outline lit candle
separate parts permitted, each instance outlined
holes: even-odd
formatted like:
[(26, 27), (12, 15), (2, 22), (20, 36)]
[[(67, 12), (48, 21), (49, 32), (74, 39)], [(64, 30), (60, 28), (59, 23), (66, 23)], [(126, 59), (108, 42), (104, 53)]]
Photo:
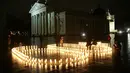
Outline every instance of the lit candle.
[(68, 69), (68, 63), (66, 63), (65, 68)]
[(50, 58), (50, 64), (52, 64), (52, 60)]
[(63, 69), (62, 68), (62, 62), (59, 66), (59, 70)]
[(45, 72), (49, 71), (47, 69), (47, 67), (48, 67), (46, 63), (45, 66)]
[(54, 70), (53, 69), (51, 63), (50, 66), (50, 71)]
[(47, 59), (45, 59), (44, 63), (46, 64), (47, 63)]
[(55, 65), (57, 63), (56, 59), (54, 59)]

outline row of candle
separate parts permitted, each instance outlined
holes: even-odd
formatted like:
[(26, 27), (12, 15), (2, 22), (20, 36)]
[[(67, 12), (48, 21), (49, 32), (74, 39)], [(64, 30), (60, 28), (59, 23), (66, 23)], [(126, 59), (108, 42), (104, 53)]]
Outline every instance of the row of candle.
[[(65, 46), (63, 45), (65, 47), (57, 47), (56, 44), (51, 44), (47, 45), (47, 48), (38, 48), (38, 46), (24, 46), (16, 47), (12, 49), (12, 52), (14, 59), (18, 60), (21, 64), (23, 64), (32, 68), (32, 70), (36, 70), (37, 68), (41, 70), (48, 71), (54, 70), (57, 69), (59, 70), (63, 68), (64, 66), (67, 70), (69, 66), (74, 67), (82, 65), (85, 65), (89, 63), (87, 62), (92, 62), (89, 60), (97, 60), (95, 59), (99, 60), (107, 58), (110, 58), (112, 54), (112, 48), (111, 48), (105, 43), (106, 44), (102, 43), (98, 43), (97, 45), (93, 45), (92, 44), (91, 49), (90, 49), (86, 47), (79, 48), (79, 47), (77, 49), (76, 46), (83, 46), (82, 45), (84, 46), (85, 44), (71, 44), (66, 43), (65, 42)], [(67, 47), (67, 44), (69, 45), (69, 47)], [(43, 57), (38, 57), (41, 56)], [(70, 44), (71, 46), (70, 48)], [(73, 45), (77, 45), (75, 46)]]

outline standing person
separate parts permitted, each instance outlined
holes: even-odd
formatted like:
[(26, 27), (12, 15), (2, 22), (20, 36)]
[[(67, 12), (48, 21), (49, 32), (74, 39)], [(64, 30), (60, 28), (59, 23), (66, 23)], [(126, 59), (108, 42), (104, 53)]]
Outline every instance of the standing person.
[(12, 36), (8, 35), (8, 44), (10, 47), (11, 43), (11, 37)]
[(121, 49), (122, 47), (119, 41), (118, 43), (117, 40), (114, 45), (115, 54), (118, 56), (120, 56)]
[[(88, 40), (86, 45), (88, 49), (89, 48), (91, 50), (91, 44), (91, 40)], [(90, 47), (89, 47), (89, 46), (90, 46)]]
[(118, 55), (121, 56), (121, 51), (122, 47), (121, 42), (116, 43), (118, 44)]
[(113, 46), (114, 47), (114, 51), (115, 55), (117, 55), (118, 49), (118, 45), (116, 40)]
[(120, 43), (121, 42), (115, 41), (114, 46), (113, 44), (114, 48), (114, 52), (113, 55), (114, 53), (113, 58), (113, 64), (116, 72), (121, 72), (122, 66), (121, 54), (120, 56), (121, 52), (121, 47), (122, 47)]
[(19, 46), (22, 46), (22, 42), (21, 43), (20, 41)]
[(60, 36), (58, 35), (56, 35), (56, 46), (59, 46), (60, 38)]
[(61, 37), (60, 42), (60, 46), (63, 47), (63, 43), (64, 39), (65, 38)]

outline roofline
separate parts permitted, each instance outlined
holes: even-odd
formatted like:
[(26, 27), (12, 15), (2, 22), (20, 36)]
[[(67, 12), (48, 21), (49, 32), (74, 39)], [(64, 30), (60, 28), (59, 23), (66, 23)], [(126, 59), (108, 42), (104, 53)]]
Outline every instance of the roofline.
[(35, 2), (29, 11), (29, 13), (31, 13), (33, 8), (38, 4), (44, 4), (42, 3)]

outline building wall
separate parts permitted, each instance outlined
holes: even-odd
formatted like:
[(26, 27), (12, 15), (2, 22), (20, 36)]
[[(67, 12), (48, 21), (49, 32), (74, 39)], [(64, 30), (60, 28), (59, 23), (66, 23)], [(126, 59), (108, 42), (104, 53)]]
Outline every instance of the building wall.
[(65, 12), (66, 11), (61, 12), (57, 12), (53, 10), (46, 11), (46, 6), (45, 8), (41, 8), (45, 10), (37, 9), (38, 10), (33, 10), (32, 15), (32, 22), (31, 26), (32, 30), (30, 31), (32, 31), (32, 35), (40, 36), (41, 35), (61, 35), (72, 36), (70, 35), (78, 36), (80, 37), (82, 33), (86, 33), (86, 37), (88, 37), (85, 39), (91, 39), (93, 38), (97, 40), (102, 40), (102, 39), (104, 40), (110, 29), (109, 28), (109, 21), (105, 18), (107, 17), (100, 17), (91, 15), (93, 14), (88, 14), (87, 16), (82, 14), (82, 11), (80, 16), (80, 14)]
[(108, 29), (109, 27), (108, 28), (109, 24), (108, 23), (110, 22), (104, 18), (94, 17), (93, 24), (94, 25), (93, 28), (93, 33), (92, 31), (93, 35), (91, 36), (95, 36), (92, 38), (95, 38), (97, 40), (107, 40), (107, 36), (106, 38), (107, 34), (110, 34), (108, 33), (109, 31)]
[(70, 35), (76, 35), (81, 36), (79, 35), (83, 32), (87, 32), (88, 28), (84, 26), (89, 23), (85, 17), (73, 15), (67, 14), (66, 17), (66, 30), (67, 28), (66, 32), (68, 32), (65, 34)]
[(45, 35), (54, 35), (55, 33), (55, 13), (53, 12), (45, 13), (47, 12), (43, 12), (32, 16), (31, 19), (31, 34), (36, 36)]
[[(89, 18), (90, 17), (87, 18), (86, 16), (74, 15), (76, 14), (72, 15), (74, 14), (68, 14), (70, 13), (66, 14), (66, 36), (65, 36), (67, 41), (69, 41), (74, 42), (84, 40), (85, 42), (88, 37), (88, 34), (90, 30), (92, 22), (91, 17)], [(87, 34), (86, 35), (83, 39), (82, 34), (83, 33)]]
[(96, 17), (91, 15), (87, 17), (83, 16), (79, 16), (67, 14), (66, 17), (66, 33), (67, 31), (66, 35), (70, 35), (81, 36), (82, 33), (85, 33), (86, 35), (86, 39), (90, 39), (101, 40), (107, 40), (107, 36), (109, 33), (109, 22), (106, 18), (105, 20), (105, 16), (104, 18)]
[(60, 35), (65, 35), (66, 33), (66, 18), (67, 20), (66, 16), (66, 12), (60, 12), (59, 15), (59, 29)]

